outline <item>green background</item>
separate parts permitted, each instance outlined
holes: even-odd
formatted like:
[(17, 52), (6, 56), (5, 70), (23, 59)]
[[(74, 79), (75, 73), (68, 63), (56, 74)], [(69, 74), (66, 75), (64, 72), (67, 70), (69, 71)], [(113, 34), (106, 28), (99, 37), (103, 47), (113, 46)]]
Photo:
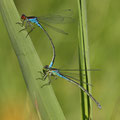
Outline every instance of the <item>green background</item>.
[[(90, 63), (90, 68), (98, 68), (102, 70), (98, 72), (91, 72), (92, 88), (92, 93), (95, 98), (99, 101), (103, 108), (100, 111), (93, 102), (93, 120), (118, 120), (120, 111), (120, 99), (119, 90), (120, 84), (119, 79), (120, 53), (119, 55), (120, 47), (120, 42), (119, 40), (120, 36), (119, 32), (120, 24), (119, 6), (120, 2), (118, 1), (115, 2), (111, 0), (101, 1), (92, 0), (87, 2), (87, 18), (89, 43)], [(36, 113), (29, 99), (24, 81), (20, 70), (16, 55), (13, 50), (5, 27), (2, 19), (0, 14), (0, 109), (0, 120), (32, 120), (36, 119)], [(40, 16), (52, 14), (57, 13), (55, 12), (69, 8), (73, 9), (73, 13), (74, 23), (53, 25), (59, 27), (70, 34), (68, 36), (55, 32), (50, 29), (46, 28), (49, 33), (53, 39), (56, 49), (56, 53), (55, 68), (78, 68), (78, 31), (78, 8), (77, 1), (67, 0), (48, 0), (44, 1), (38, 0), (25, 0), (14, 0), (15, 3), (20, 15), (23, 13), (29, 16), (33, 15), (36, 16)], [(67, 120), (80, 120), (80, 95), (79, 88), (66, 81), (62, 79), (59, 79), (52, 82), (53, 87), (56, 95), (62, 108)], [(49, 64), (52, 56), (52, 49), (48, 39), (44, 32), (37, 27), (30, 35), (31, 39), (32, 39), (39, 56), (42, 61), (43, 65)]]

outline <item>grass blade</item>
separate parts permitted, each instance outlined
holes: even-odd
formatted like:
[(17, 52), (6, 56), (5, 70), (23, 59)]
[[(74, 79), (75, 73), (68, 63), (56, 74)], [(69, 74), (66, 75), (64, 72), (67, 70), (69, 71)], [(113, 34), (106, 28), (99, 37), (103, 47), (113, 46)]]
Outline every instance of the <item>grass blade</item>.
[(28, 91), (33, 103), (36, 108), (38, 113), (40, 113), (42, 120), (65, 120), (65, 118), (60, 106), (58, 102), (51, 86), (47, 86), (43, 88), (40, 87), (47, 81), (39, 81), (35, 79), (41, 77), (38, 71), (42, 70), (42, 65), (40, 60), (35, 49), (29, 36), (28, 37), (28, 38), (25, 37), (27, 33), (26, 31), (20, 33), (18, 32), (21, 28), (17, 25), (16, 24), (20, 19), (19, 15), (15, 6), (13, 0), (0, 0), (0, 11), (1, 13), (6, 27), (14, 50), (19, 62), (20, 66)]
[[(78, 34), (79, 44), (78, 44), (79, 60), (79, 65), (80, 69), (88, 69), (89, 67), (89, 62), (88, 47), (88, 42), (87, 29), (86, 18), (87, 20), (86, 15), (86, 0), (78, 0), (78, 4), (79, 18)], [(84, 120), (92, 120), (92, 106), (90, 101), (91, 101), (89, 97), (82, 92), (84, 91), (81, 91), (81, 109), (82, 111), (81, 116), (82, 114), (81, 119)], [(91, 81), (89, 76), (88, 78), (89, 74), (91, 73), (87, 74), (89, 73), (86, 71), (80, 71), (80, 80), (83, 81), (84, 77), (83, 79), (82, 74), (85, 74), (85, 82), (91, 84)], [(89, 87), (90, 86), (85, 85), (81, 83), (82, 86), (90, 93), (91, 91)]]

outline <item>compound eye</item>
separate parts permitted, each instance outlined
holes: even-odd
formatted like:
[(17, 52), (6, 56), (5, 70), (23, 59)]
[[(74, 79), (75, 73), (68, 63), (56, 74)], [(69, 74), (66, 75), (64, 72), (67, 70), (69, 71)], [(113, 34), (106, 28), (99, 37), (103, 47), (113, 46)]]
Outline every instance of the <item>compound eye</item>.
[(43, 67), (46, 69), (48, 69), (49, 66), (47, 65)]
[(27, 17), (23, 14), (21, 17), (21, 19), (25, 20), (26, 18)]

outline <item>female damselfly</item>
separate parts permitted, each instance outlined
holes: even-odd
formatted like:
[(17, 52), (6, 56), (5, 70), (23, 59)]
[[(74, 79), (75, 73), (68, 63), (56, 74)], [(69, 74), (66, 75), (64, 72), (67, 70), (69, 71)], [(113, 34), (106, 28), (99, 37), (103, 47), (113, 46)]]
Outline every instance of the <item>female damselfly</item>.
[[(61, 71), (63, 70), (61, 70), (54, 68), (49, 68), (49, 67), (47, 64), (43, 69), (43, 73), (41, 72), (43, 76), (42, 78), (37, 78), (40, 79), (44, 80), (49, 76), (57, 76), (62, 78), (68, 81), (69, 82), (70, 82), (76, 85), (83, 91), (97, 104), (98, 108), (102, 109), (100, 108), (102, 108), (98, 101), (84, 88), (79, 84), (77, 80), (79, 80), (75, 78), (68, 75), (62, 74)], [(87, 71), (99, 71), (99, 69), (88, 69)], [(46, 85), (49, 85), (51, 81), (51, 79), (49, 79), (49, 83), (43, 85), (42, 87)], [(65, 71), (69, 69), (67, 69), (65, 70), (64, 68), (63, 71)], [(78, 70), (81, 71), (85, 71), (87, 70)]]

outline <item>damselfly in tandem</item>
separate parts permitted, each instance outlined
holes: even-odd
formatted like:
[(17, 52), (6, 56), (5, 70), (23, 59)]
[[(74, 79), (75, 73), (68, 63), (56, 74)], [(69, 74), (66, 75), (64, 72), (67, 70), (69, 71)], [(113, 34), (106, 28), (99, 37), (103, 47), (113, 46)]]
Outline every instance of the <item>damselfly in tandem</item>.
[[(95, 102), (99, 109), (100, 108), (101, 110), (101, 106), (97, 100), (84, 88), (79, 84), (80, 80), (76, 78), (72, 77), (68, 75), (63, 74), (63, 71), (79, 71), (76, 69), (71, 70), (67, 69), (59, 69), (61, 70), (54, 68), (49, 68), (49, 66), (47, 65), (43, 68), (43, 72), (39, 72), (43, 75), (42, 78), (36, 78), (38, 79), (45, 80), (47, 77), (52, 76), (56, 77), (60, 77), (68, 81), (69, 82), (70, 82), (76, 85), (83, 91)], [(99, 69), (88, 69), (86, 70), (78, 70), (81, 71), (99, 71)], [(49, 83), (43, 85), (42, 87), (46, 85), (49, 85), (51, 83), (51, 79), (49, 79)], [(85, 83), (85, 84), (90, 85), (89, 83)]]
[[(26, 37), (35, 29), (35, 25), (36, 25), (42, 29), (49, 39), (51, 43), (53, 50), (53, 55), (52, 60), (49, 66), (50, 69), (53, 65), (55, 60), (55, 47), (53, 43), (52, 39), (46, 30), (43, 26), (49, 27), (50, 28), (57, 32), (67, 35), (68, 33), (63, 31), (63, 30), (60, 29), (48, 24), (49, 23), (61, 24), (73, 22), (73, 17), (71, 17), (72, 10), (70, 9), (66, 9), (64, 10), (60, 13), (58, 14), (53, 15), (49, 16), (43, 16), (39, 17), (33, 16), (27, 16), (24, 14), (22, 14), (21, 18), (22, 22), (18, 22), (15, 24), (19, 24), (22, 28), (25, 24), (25, 28), (20, 30), (19, 32), (26, 30), (29, 26), (31, 29), (28, 33)], [(62, 14), (62, 15), (60, 14), (62, 13), (64, 13), (64, 15)]]
[(63, 30), (60, 29), (48, 24), (48, 23), (61, 24), (73, 22), (73, 17), (71, 17), (72, 15), (71, 16), (72, 10), (70, 9), (66, 9), (61, 12), (65, 14), (63, 15), (59, 14), (61, 13), (58, 14), (47, 16), (35, 17), (37, 16), (27, 16), (24, 14), (22, 14), (21, 18), (22, 22), (17, 22), (16, 24), (22, 25), (20, 26), (23, 27), (25, 23), (25, 28), (20, 30), (20, 32), (27, 29), (29, 27), (32, 29), (28, 32), (27, 37), (28, 35), (28, 34), (32, 32), (35, 28), (35, 27), (34, 23), (35, 24), (43, 30), (47, 35), (49, 37), (48, 33), (46, 33), (46, 31), (44, 27), (43, 26), (49, 27), (50, 28), (57, 32), (64, 34), (68, 35), (67, 34), (69, 33), (63, 31)]

